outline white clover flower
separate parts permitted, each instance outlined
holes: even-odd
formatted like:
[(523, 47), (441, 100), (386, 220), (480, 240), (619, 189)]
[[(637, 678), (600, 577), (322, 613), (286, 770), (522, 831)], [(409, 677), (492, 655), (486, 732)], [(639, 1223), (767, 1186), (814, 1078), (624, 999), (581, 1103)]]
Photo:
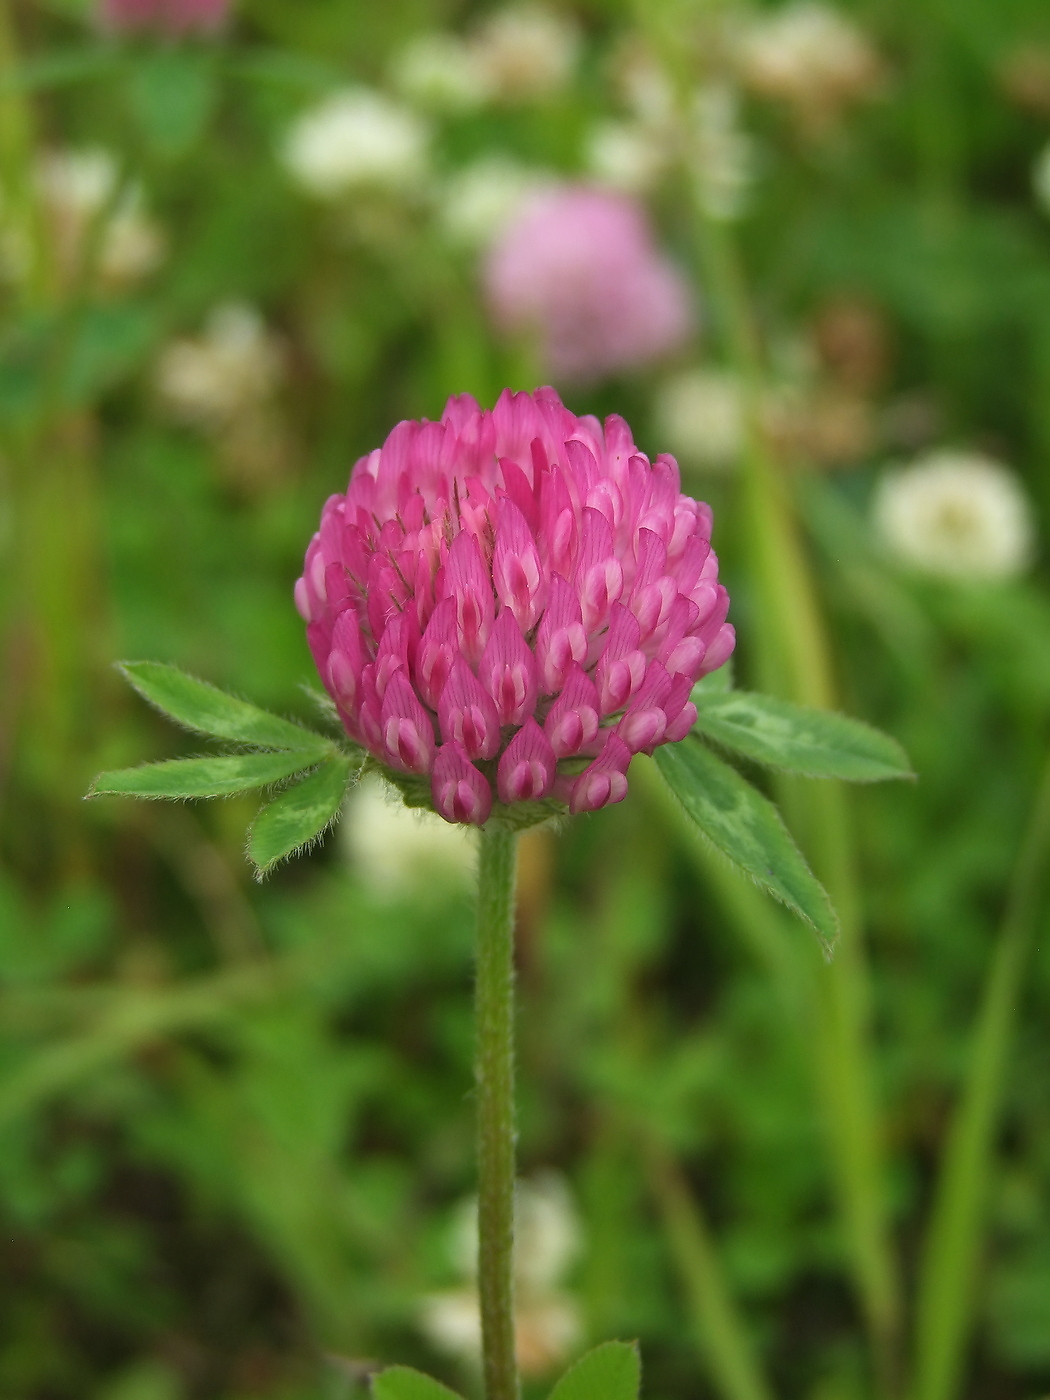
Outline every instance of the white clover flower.
[(492, 243), (515, 216), (525, 202), (555, 183), (555, 177), (547, 172), (527, 167), (508, 156), (497, 154), (482, 158), (451, 176), (440, 195), (439, 219), (447, 235), (455, 242), (474, 248), (483, 248)]
[(601, 182), (632, 193), (641, 194), (651, 189), (665, 169), (668, 162), (666, 143), (653, 131), (639, 123), (616, 121), (605, 121), (593, 127), (586, 140), (584, 156), (587, 167)]
[(45, 153), (40, 159), (35, 172), (36, 187), (46, 203), (53, 207), (60, 207), (87, 220), (99, 213), (116, 191), (119, 174), (116, 158), (109, 152), (99, 148), (78, 150), (56, 150)]
[(242, 303), (225, 303), (212, 310), (201, 337), (177, 339), (165, 349), (158, 364), (156, 379), (159, 396), (174, 418), (208, 430), (220, 429), (262, 405), (275, 392), (285, 368), (282, 345), (268, 329), (256, 308)]
[(488, 76), (473, 47), (452, 33), (432, 33), (416, 36), (396, 56), (392, 70), (392, 80), (403, 96), (419, 105), (439, 111), (459, 112), (472, 110), (483, 104), (491, 94)]
[[(562, 1364), (582, 1340), (582, 1321), (578, 1304), (559, 1285), (579, 1254), (582, 1240), (579, 1222), (565, 1182), (557, 1173), (545, 1172), (528, 1181), (518, 1181), (515, 1198), (515, 1333), (518, 1364), (526, 1376), (540, 1376)], [(421, 1328), (436, 1347), (473, 1365), (481, 1359), (480, 1310), (476, 1288), (477, 1264), (477, 1202), (473, 1200), (463, 1202), (455, 1215), (450, 1242), (451, 1263), (473, 1286), (430, 1295), (422, 1300)]]
[[(64, 281), (77, 276), (89, 251), (89, 235), (96, 239), (90, 247), (96, 273), (104, 283), (124, 287), (152, 272), (164, 256), (164, 239), (159, 227), (143, 212), (141, 188), (134, 184), (120, 191), (120, 173), (116, 157), (100, 147), (76, 150), (51, 150), (39, 158), (34, 171), (34, 182), (59, 274)], [(28, 274), (30, 253), (23, 229), (10, 225), (5, 218), (2, 234), (3, 258), (7, 274), (19, 280)], [(102, 228), (93, 227), (101, 218)]]
[(754, 142), (739, 126), (739, 95), (730, 83), (718, 81), (702, 84), (696, 91), (693, 98), (687, 157), (693, 176), (698, 200), (709, 217), (723, 221), (735, 220), (744, 212), (755, 176), (756, 156)]
[(300, 116), (286, 137), (282, 154), (288, 171), (307, 192), (322, 200), (335, 200), (364, 185), (402, 191), (416, 185), (426, 173), (430, 129), (422, 117), (379, 93), (363, 87), (340, 90)]
[(950, 579), (992, 580), (1016, 576), (1029, 565), (1034, 551), (1035, 535), (1030, 504), (1016, 476), (1002, 465), (977, 453), (943, 450), (930, 453), (906, 469), (887, 474), (877, 486), (873, 503), (873, 522), (885, 545), (902, 563), (922, 572)]
[(1037, 202), (1044, 213), (1050, 215), (1050, 143), (1040, 153), (1034, 164), (1032, 172), (1032, 187)]
[(581, 42), (578, 27), (569, 17), (538, 5), (524, 4), (497, 11), (479, 26), (472, 40), (473, 51), (488, 90), (494, 98), (504, 101), (517, 101), (550, 96), (567, 86), (575, 69)]
[(756, 93), (794, 103), (803, 108), (836, 108), (844, 102), (870, 93), (878, 84), (880, 73), (879, 57), (865, 33), (833, 7), (816, 0), (798, 0), (753, 20), (742, 28), (737, 41), (737, 63), (743, 81)]
[(641, 48), (626, 55), (619, 72), (619, 87), (628, 108), (643, 125), (653, 129), (665, 129), (675, 122), (677, 104), (674, 85), (666, 70)]
[(736, 466), (744, 448), (745, 436), (744, 398), (738, 378), (732, 372), (716, 369), (695, 368), (684, 372), (666, 381), (658, 391), (654, 411), (658, 438), (683, 464), (715, 470), (729, 470)]
[(135, 282), (148, 275), (162, 262), (165, 251), (165, 240), (159, 228), (142, 210), (141, 190), (133, 189), (118, 205), (107, 224), (98, 249), (98, 271), (104, 281), (121, 286)]
[(353, 866), (373, 892), (382, 897), (424, 894), (436, 884), (446, 888), (469, 885), (476, 862), (476, 845), (470, 829), (447, 823), (432, 812), (408, 809), (380, 778), (369, 775), (358, 784), (349, 799), (340, 829)]

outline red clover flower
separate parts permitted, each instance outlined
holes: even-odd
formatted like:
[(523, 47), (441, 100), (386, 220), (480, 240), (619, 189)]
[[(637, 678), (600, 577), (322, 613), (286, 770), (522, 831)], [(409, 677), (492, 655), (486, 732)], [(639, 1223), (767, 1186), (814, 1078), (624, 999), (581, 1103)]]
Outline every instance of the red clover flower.
[(665, 453), (651, 461), (637, 450), (624, 419), (573, 416), (550, 387), (529, 394), (504, 391), (491, 413), (466, 394), (449, 399), (440, 422), (404, 421), (352, 470), (348, 491), (329, 497), (294, 593), (318, 670), (346, 729), (406, 791), (428, 787), (433, 807), (449, 822), (484, 825), (497, 802), (507, 809), (526, 802), (578, 813), (623, 800), (632, 755), (685, 737), (697, 718), (689, 693), (698, 678), (724, 664), (735, 646), (726, 590), (718, 583), (709, 507), (681, 493), (677, 463)]
[(544, 367), (554, 377), (577, 383), (591, 382), (652, 363), (681, 347), (692, 331), (694, 320), (691, 292), (681, 272), (659, 250), (644, 206), (626, 194), (580, 185), (562, 185), (541, 192), (525, 202), (489, 251), (483, 273), (488, 310), (499, 329), (509, 334), (535, 334)]

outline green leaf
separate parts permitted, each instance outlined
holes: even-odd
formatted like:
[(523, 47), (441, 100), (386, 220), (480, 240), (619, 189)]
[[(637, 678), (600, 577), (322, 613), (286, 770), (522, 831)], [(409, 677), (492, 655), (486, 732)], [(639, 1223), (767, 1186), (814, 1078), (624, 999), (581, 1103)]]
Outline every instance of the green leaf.
[(404, 1366), (395, 1366), (381, 1371), (372, 1378), (372, 1390), (373, 1400), (461, 1400), (458, 1395), (440, 1382), (425, 1374)]
[(134, 372), (149, 358), (163, 328), (155, 308), (137, 302), (123, 302), (118, 304), (92, 306), (67, 318), (57, 329), (59, 338), (66, 332), (71, 336), (63, 369), (61, 391), (65, 402), (71, 406), (79, 406), (93, 401), (110, 388)]
[(210, 52), (180, 47), (163, 47), (139, 57), (131, 71), (128, 90), (132, 112), (146, 140), (161, 155), (173, 157), (183, 155), (201, 139), (217, 104), (218, 86), (214, 56)]
[(857, 720), (832, 712), (807, 708), (764, 695), (740, 691), (717, 694), (693, 691), (698, 713), (696, 729), (719, 744), (764, 765), (816, 778), (835, 778), (858, 783), (914, 777), (906, 753), (894, 739)]
[(227, 694), (210, 685), (187, 675), (174, 666), (152, 662), (119, 663), (118, 668), (138, 693), (163, 713), (192, 731), (258, 748), (309, 751), (319, 756), (332, 751), (332, 743), (323, 736)]
[(317, 763), (317, 752), (300, 751), (219, 756), (166, 761), (100, 774), (91, 785), (88, 797), (112, 794), (151, 799), (209, 798), (252, 790), (275, 783)]
[(612, 1341), (603, 1344), (588, 1353), (560, 1378), (551, 1393), (549, 1400), (638, 1400), (641, 1377), (640, 1360), (636, 1344)]
[(704, 837), (735, 864), (813, 928), (829, 952), (838, 935), (838, 920), (825, 890), (811, 872), (774, 806), (741, 776), (704, 746), (698, 738), (690, 737), (681, 742), (664, 746), (656, 750), (655, 760), (669, 786)]
[(251, 828), (248, 851), (260, 877), (282, 860), (316, 841), (338, 816), (351, 771), (351, 759), (342, 756), (331, 758), (302, 782), (291, 788), (261, 810)]

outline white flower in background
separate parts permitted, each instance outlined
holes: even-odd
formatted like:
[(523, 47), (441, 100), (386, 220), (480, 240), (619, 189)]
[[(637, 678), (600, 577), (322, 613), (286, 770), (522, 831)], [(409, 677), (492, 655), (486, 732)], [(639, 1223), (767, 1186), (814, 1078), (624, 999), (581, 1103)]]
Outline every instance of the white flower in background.
[(668, 156), (666, 144), (657, 133), (639, 123), (616, 121), (607, 121), (594, 126), (586, 140), (584, 156), (586, 166), (600, 182), (631, 193), (642, 194), (651, 189), (667, 166)]
[(416, 37), (396, 56), (392, 71), (393, 82), (404, 97), (422, 106), (440, 111), (469, 111), (483, 104), (490, 94), (489, 79), (473, 47), (452, 33), (432, 33)]
[(439, 214), (442, 225), (452, 240), (469, 247), (482, 248), (492, 243), (515, 216), (525, 201), (553, 185), (556, 177), (546, 172), (527, 167), (508, 156), (496, 154), (482, 158), (451, 176), (441, 194)]
[(499, 101), (515, 101), (547, 97), (566, 87), (573, 75), (581, 43), (579, 31), (574, 21), (567, 16), (537, 5), (524, 4), (500, 10), (488, 17), (479, 25), (472, 38), (471, 48), (489, 93)]
[(920, 571), (947, 578), (981, 580), (1009, 578), (1022, 572), (1032, 559), (1035, 537), (1030, 505), (1017, 477), (997, 462), (976, 453), (943, 450), (928, 454), (910, 467), (884, 476), (876, 489), (873, 505), (873, 521), (886, 546), (901, 562)]
[(1034, 164), (1032, 174), (1032, 186), (1037, 201), (1044, 213), (1050, 215), (1050, 143), (1041, 151)]
[(866, 34), (837, 10), (816, 0), (799, 0), (748, 22), (739, 32), (736, 48), (737, 65), (743, 82), (754, 91), (768, 97), (784, 100), (811, 112), (832, 111), (854, 98), (868, 95), (878, 87), (881, 71), (879, 57)]
[(282, 154), (287, 169), (305, 190), (319, 199), (334, 200), (365, 185), (401, 191), (419, 183), (426, 172), (430, 128), (421, 116), (379, 93), (363, 87), (340, 90), (300, 116), (287, 135)]
[(461, 826), (450, 825), (431, 812), (410, 810), (379, 777), (369, 776), (362, 779), (349, 798), (340, 831), (353, 866), (374, 892), (384, 897), (427, 893), (436, 884), (446, 887), (467, 886), (476, 865), (476, 847), (472, 832)]
[(739, 381), (733, 373), (723, 370), (698, 368), (686, 371), (666, 381), (658, 392), (654, 409), (654, 417), (658, 439), (685, 465), (717, 470), (730, 470), (738, 463), (745, 442), (745, 416), (743, 395)]
[(284, 371), (284, 355), (280, 342), (267, 328), (258, 310), (244, 303), (224, 303), (210, 313), (202, 336), (175, 340), (165, 349), (158, 364), (156, 379), (159, 395), (173, 417), (184, 422), (210, 430), (220, 429), (266, 402), (277, 389)]
[[(580, 1252), (581, 1229), (564, 1179), (550, 1171), (517, 1184), (515, 1203), (515, 1332), (518, 1364), (525, 1376), (541, 1376), (562, 1364), (582, 1340), (582, 1321), (577, 1303), (559, 1285)], [(463, 1203), (455, 1216), (450, 1253), (455, 1268), (476, 1286), (432, 1294), (424, 1300), (421, 1318), (423, 1330), (435, 1346), (474, 1365), (480, 1360), (481, 1338), (477, 1289), (477, 1203), (473, 1200)]]
[(726, 82), (713, 82), (700, 85), (693, 97), (691, 128), (687, 140), (687, 160), (693, 174), (697, 198), (708, 215), (714, 219), (727, 221), (739, 217), (744, 211), (754, 178), (756, 161), (754, 142), (739, 126), (739, 97), (735, 88)]
[(623, 101), (637, 120), (650, 129), (666, 129), (674, 124), (677, 105), (674, 86), (666, 70), (644, 48), (634, 47), (624, 54), (617, 68), (617, 84)]
[[(34, 182), (59, 273), (65, 281), (77, 275), (86, 256), (94, 257), (94, 270), (103, 282), (116, 286), (128, 285), (151, 272), (164, 257), (164, 241), (160, 229), (143, 211), (141, 190), (137, 185), (121, 188), (118, 162), (110, 152), (98, 148), (48, 151), (39, 158), (34, 173)], [(12, 227), (4, 220), (3, 257), (10, 275), (21, 277), (27, 273), (30, 257), (24, 230)]]

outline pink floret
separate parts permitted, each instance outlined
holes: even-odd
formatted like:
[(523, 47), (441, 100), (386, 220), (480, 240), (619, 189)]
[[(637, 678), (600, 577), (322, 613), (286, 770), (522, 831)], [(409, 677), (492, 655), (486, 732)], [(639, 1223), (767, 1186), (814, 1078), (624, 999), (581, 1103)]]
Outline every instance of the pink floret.
[(536, 338), (545, 369), (555, 378), (581, 384), (647, 365), (681, 346), (693, 327), (692, 297), (682, 274), (657, 250), (644, 208), (628, 196), (584, 186), (565, 186), (546, 191), (528, 202), (491, 249), (484, 268), (484, 285), (491, 316), (502, 332)]
[(434, 809), (451, 822), (483, 825), (494, 806), (549, 800), (580, 813), (623, 800), (631, 756), (683, 738), (696, 720), (689, 694), (696, 680), (727, 661), (735, 641), (711, 543), (711, 512), (682, 492), (674, 458), (640, 454), (622, 418), (575, 417), (547, 387), (533, 394), (504, 392), (491, 413), (466, 395), (451, 399), (440, 422), (405, 421), (354, 467), (347, 492), (328, 499), (294, 593), (319, 673), (350, 736), (393, 772), (430, 779)]

